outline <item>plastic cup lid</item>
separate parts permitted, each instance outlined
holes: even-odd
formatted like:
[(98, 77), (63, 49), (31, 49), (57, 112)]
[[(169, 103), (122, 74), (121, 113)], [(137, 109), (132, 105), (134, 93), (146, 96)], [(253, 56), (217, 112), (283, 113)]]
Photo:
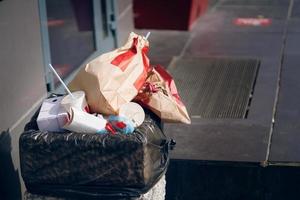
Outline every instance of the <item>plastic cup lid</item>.
[(132, 121), (135, 126), (135, 127), (140, 126), (143, 122), (145, 118), (145, 114), (143, 108), (138, 104), (133, 102), (129, 102), (121, 106), (119, 110), (119, 115), (127, 118)]

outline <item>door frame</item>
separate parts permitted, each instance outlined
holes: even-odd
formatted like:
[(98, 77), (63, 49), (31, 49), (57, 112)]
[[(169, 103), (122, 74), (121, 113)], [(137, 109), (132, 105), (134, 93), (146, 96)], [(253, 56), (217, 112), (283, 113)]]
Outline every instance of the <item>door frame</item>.
[[(71, 81), (82, 67), (91, 60), (100, 55), (117, 47), (117, 39), (116, 16), (116, 4), (115, 0), (106, 0), (106, 13), (108, 33), (109, 34), (107, 38), (104, 37), (101, 24), (103, 20), (101, 13), (101, 0), (92, 0), (93, 2), (94, 37), (95, 41), (95, 51), (83, 61), (83, 63), (79, 66), (64, 79), (64, 82), (67, 84)], [(55, 89), (54, 82), (54, 76), (48, 65), (51, 63), (51, 56), (49, 39), (49, 35), (47, 23), (47, 17), (46, 0), (39, 0), (39, 12), (40, 16), (41, 36), (42, 42), (43, 62), (45, 74), (45, 80), (47, 88), (47, 93), (65, 93), (64, 89), (61, 84)]]

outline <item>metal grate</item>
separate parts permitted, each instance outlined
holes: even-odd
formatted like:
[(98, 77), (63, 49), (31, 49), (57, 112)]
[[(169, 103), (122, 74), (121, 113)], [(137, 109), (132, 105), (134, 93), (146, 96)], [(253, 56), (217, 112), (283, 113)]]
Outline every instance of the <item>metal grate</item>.
[(252, 94), (259, 65), (259, 61), (252, 59), (238, 59), (216, 58), (191, 58), (181, 59), (175, 58), (169, 69), (175, 80), (180, 94), (188, 109), (191, 115), (195, 117), (197, 116), (201, 118), (245, 118), (250, 100)]

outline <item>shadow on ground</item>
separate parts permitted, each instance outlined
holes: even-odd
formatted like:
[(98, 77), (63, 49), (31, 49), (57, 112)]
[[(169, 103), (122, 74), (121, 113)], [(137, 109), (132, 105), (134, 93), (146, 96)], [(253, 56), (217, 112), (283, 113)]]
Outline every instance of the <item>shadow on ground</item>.
[(5, 131), (2, 131), (0, 135), (0, 199), (3, 200), (20, 200), (21, 198), (21, 190), (19, 178), (18, 174), (18, 170), (15, 169), (11, 155), (12, 148), (11, 143), (11, 137), (9, 131), (9, 130)]

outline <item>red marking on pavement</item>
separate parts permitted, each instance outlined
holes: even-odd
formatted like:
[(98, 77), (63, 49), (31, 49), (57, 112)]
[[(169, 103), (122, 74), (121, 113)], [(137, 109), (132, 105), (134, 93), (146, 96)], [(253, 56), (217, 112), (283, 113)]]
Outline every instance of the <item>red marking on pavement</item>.
[(271, 19), (267, 18), (237, 18), (233, 20), (233, 23), (238, 26), (267, 26), (271, 25), (272, 21)]

